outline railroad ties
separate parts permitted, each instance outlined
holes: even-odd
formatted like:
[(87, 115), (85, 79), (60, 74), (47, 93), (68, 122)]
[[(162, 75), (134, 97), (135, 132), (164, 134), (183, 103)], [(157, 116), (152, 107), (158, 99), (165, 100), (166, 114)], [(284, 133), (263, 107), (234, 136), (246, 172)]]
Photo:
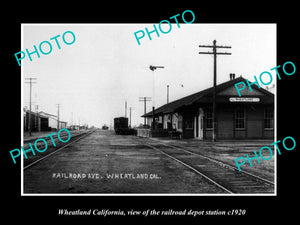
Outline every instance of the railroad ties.
[(164, 142), (156, 142), (154, 145), (154, 142), (150, 140), (143, 143), (146, 145), (146, 146), (160, 152), (165, 155), (174, 160), (178, 162), (192, 170), (199, 175), (203, 176), (210, 181), (223, 190), (230, 194), (274, 194), (274, 183), (258, 176), (247, 172), (240, 172), (234, 167), (217, 160), (208, 157), (188, 150), (184, 148), (163, 143)]
[[(75, 142), (76, 142), (90, 134), (94, 132), (96, 130), (89, 130), (89, 131), (77, 133), (78, 134), (72, 134), (71, 141), (66, 144), (59, 144), (55, 147), (50, 148), (50, 150), (44, 152), (36, 155), (29, 155), (28, 159), (26, 160), (24, 160), (24, 165), (23, 170), (30, 168), (43, 160), (59, 151), (72, 144)], [(24, 146), (28, 147), (28, 143), (32, 140), (27, 140), (29, 141), (24, 141)], [(55, 136), (54, 135), (54, 140), (55, 140), (59, 137)], [(50, 144), (51, 140), (47, 140), (47, 144), (49, 142)], [(62, 137), (64, 137), (63, 134)], [(39, 144), (42, 145), (44, 144)]]

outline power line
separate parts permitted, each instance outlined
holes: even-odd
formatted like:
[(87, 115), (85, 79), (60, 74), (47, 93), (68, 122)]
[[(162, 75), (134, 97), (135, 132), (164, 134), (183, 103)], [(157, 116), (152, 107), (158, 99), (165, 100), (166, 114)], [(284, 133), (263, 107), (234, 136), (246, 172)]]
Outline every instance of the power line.
[(212, 48), (213, 52), (199, 52), (199, 54), (213, 54), (214, 56), (214, 67), (213, 92), (213, 131), (212, 139), (215, 143), (216, 139), (216, 127), (217, 129), (216, 122), (216, 91), (217, 73), (217, 55), (231, 55), (231, 53), (223, 52), (217, 52), (217, 48), (231, 48), (231, 46), (217, 46), (216, 44), (216, 40), (214, 40), (213, 43), (213, 45), (199, 45), (199, 47)]

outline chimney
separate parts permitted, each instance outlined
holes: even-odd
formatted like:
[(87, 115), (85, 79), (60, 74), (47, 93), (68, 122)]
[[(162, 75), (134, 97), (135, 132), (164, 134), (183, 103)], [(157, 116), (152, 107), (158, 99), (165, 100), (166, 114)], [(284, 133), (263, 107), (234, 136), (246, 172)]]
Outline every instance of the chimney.
[(230, 80), (236, 79), (235, 78), (235, 73), (230, 73)]

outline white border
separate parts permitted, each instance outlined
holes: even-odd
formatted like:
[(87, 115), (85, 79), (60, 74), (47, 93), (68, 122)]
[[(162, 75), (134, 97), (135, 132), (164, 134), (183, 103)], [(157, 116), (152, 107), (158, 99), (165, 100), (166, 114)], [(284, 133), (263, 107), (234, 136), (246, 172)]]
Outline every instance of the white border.
[[(24, 93), (23, 95), (24, 89), (24, 66), (21, 62), (21, 145), (24, 146), (24, 119), (23, 115), (24, 101)], [(21, 168), (20, 166), (21, 172), (21, 196), (25, 195), (24, 192), (24, 178), (23, 180), (24, 174), (24, 169), (23, 171), (24, 163), (24, 157), (21, 157)], [(23, 24), (21, 24), (21, 49), (24, 49), (23, 39), (24, 35), (23, 34), (24, 30), (23, 28)]]
[[(274, 155), (274, 185), (275, 185), (274, 189), (274, 193), (266, 194), (200, 194), (170, 193), (158, 194), (160, 193), (146, 194), (111, 194), (89, 193), (85, 194), (69, 193), (53, 193), (49, 194), (41, 193), (24, 193), (24, 183), (23, 185), (24, 179), (23, 180), (24, 173), (23, 168), (24, 164), (23, 159), (25, 157), (21, 157), (21, 196), (111, 196), (115, 197), (120, 196), (212, 196), (216, 197), (221, 196), (229, 196), (227, 197), (236, 196), (277, 196), (277, 151), (274, 150), (275, 154)], [(21, 23), (21, 49), (24, 49), (23, 40), (23, 25), (37, 26), (46, 25), (65, 26), (72, 25), (81, 26), (91, 25), (98, 26), (107, 25), (111, 26), (118, 25), (141, 25), (137, 23), (132, 23), (120, 24), (116, 23), (112, 24), (106, 23), (73, 23), (64, 24), (48, 23), (33, 24), (29, 23)], [(24, 98), (23, 94), (24, 88), (24, 66), (22, 63), (21, 68), (21, 140), (22, 146), (24, 145), (23, 138), (24, 135), (23, 130), (24, 121), (23, 120), (23, 108), (24, 104), (23, 102)], [(275, 79), (275, 94), (274, 105), (275, 117), (274, 142), (278, 141), (277, 140), (277, 79)], [(246, 25), (253, 24), (255, 25), (259, 23), (207, 23), (200, 24), (195, 22), (194, 25), (217, 25), (240, 24), (248, 24)], [(258, 25), (266, 24), (270, 24), (276, 25), (275, 29), (276, 37), (276, 67), (277, 63), (277, 23), (260, 23)]]

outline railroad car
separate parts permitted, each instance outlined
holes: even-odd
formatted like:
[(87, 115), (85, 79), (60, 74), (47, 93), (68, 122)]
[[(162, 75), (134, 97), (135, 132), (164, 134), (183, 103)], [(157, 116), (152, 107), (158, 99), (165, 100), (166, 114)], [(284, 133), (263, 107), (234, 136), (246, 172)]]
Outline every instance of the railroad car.
[(124, 117), (117, 117), (119, 118), (114, 118), (114, 129), (116, 134), (119, 135), (134, 135), (136, 134), (136, 130), (129, 128), (128, 123), (128, 118)]
[(109, 127), (104, 124), (102, 127), (102, 130), (108, 130)]

